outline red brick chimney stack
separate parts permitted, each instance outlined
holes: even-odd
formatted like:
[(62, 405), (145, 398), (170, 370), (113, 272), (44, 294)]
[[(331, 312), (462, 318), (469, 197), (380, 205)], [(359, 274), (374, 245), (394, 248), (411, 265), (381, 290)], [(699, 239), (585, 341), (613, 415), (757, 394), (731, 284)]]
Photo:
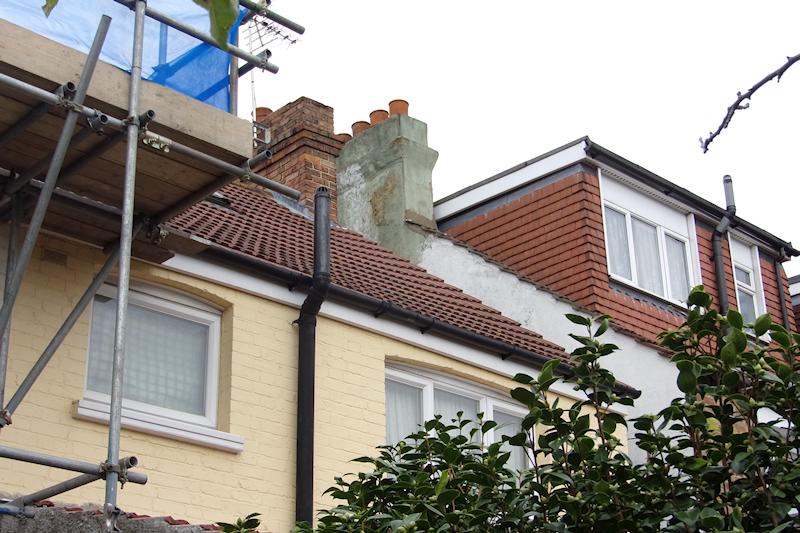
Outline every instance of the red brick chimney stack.
[(300, 201), (309, 209), (313, 209), (314, 193), (318, 187), (325, 186), (330, 190), (332, 202), (331, 207), (331, 217), (336, 220), (336, 169), (335, 160), (346, 140), (344, 134), (334, 135), (333, 109), (306, 97), (302, 97), (273, 112), (266, 108), (256, 108), (256, 120), (269, 129), (269, 148), (274, 153), (272, 158), (266, 165), (253, 170), (270, 179), (301, 191)]

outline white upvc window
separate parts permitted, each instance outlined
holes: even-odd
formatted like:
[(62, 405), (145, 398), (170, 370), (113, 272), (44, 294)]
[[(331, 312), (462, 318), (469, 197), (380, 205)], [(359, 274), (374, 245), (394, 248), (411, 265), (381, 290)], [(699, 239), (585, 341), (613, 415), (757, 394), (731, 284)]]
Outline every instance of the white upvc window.
[(757, 317), (756, 312), (756, 299), (755, 280), (754, 272), (750, 269), (744, 266), (734, 263), (734, 276), (736, 284), (736, 289), (738, 308), (746, 323), (753, 323)]
[[(242, 438), (217, 431), (218, 374), (221, 312), (214, 307), (175, 291), (142, 284), (132, 284), (129, 296), (123, 394), (123, 425), (158, 434), (166, 434), (181, 439), (232, 451), (241, 451)], [(104, 285), (95, 296), (92, 308), (84, 397), (78, 404), (77, 416), (97, 420), (108, 420), (116, 312), (116, 286)]]
[(730, 236), (729, 241), (738, 309), (746, 323), (753, 323), (758, 316), (766, 312), (763, 290), (763, 284), (759, 262), (759, 256), (757, 246), (748, 243), (736, 237)]
[[(483, 419), (496, 421), (498, 425), (484, 434), (485, 444), (501, 440), (503, 435), (511, 436), (520, 433), (522, 421), (527, 412), (523, 407), (509, 399), (505, 399), (502, 394), (480, 386), (418, 369), (386, 368), (386, 440), (390, 443), (395, 443), (420, 430), (423, 423), (439, 414), (446, 425), (461, 412), (463, 419), (476, 420), (478, 413), (483, 413)], [(529, 467), (529, 462), (524, 449), (506, 444), (506, 449), (511, 452), (511, 458), (507, 464), (509, 468), (519, 470)], [(463, 430), (468, 434), (471, 425)]]
[(689, 262), (690, 254), (688, 239), (625, 209), (606, 202), (604, 210), (606, 245), (609, 272), (612, 277), (635, 286), (645, 291), (676, 303), (685, 302), (693, 281)]

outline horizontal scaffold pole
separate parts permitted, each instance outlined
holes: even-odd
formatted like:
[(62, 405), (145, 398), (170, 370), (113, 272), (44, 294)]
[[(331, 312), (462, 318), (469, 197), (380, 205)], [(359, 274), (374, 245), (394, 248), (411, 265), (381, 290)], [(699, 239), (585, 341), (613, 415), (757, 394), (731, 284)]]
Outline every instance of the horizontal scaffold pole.
[(251, 0), (239, 0), (240, 5), (254, 12), (262, 15), (276, 23), (289, 29), (299, 34), (304, 34), (306, 28), (272, 11), (268, 10), (268, 4), (264, 4)]
[[(138, 460), (134, 457), (120, 458), (119, 467), (110, 467), (104, 463), (98, 464), (81, 461), (35, 452), (0, 445), (0, 457), (30, 463), (82, 473), (104, 477), (109, 470), (118, 470), (123, 467), (127, 469), (138, 465)], [(143, 485), (147, 483), (148, 475), (137, 472), (127, 472), (127, 481)]]
[[(149, 139), (157, 144), (165, 146), (172, 150), (213, 166), (219, 170), (237, 178), (251, 179), (260, 185), (295, 199), (299, 199), (300, 193), (296, 190), (253, 173), (244, 167), (255, 167), (255, 161), (266, 156), (263, 152), (240, 167), (176, 142), (169, 138), (147, 131), (142, 134), (145, 140)], [(43, 101), (58, 105), (60, 100), (56, 95), (32, 85), (0, 73), (0, 83), (18, 90)], [(126, 135), (122, 134), (118, 136), (113, 135), (98, 145), (74, 164), (64, 170), (64, 175), (74, 174), (87, 162), (110, 149)], [(103, 116), (107, 117), (106, 126), (115, 129), (125, 129), (127, 125), (123, 121), (102, 113), (95, 109), (84, 106), (76, 106), (86, 117), (96, 117)], [(208, 192), (204, 186), (202, 194), (191, 195), (197, 197), (196, 202), (201, 200), (226, 184), (222, 183)], [(174, 214), (176, 214), (187, 208), (190, 203)], [(167, 220), (163, 217), (159, 217), (162, 222)], [(226, 177), (229, 182), (234, 180)]]
[[(228, 44), (226, 48), (222, 48), (210, 34), (202, 32), (167, 15), (157, 10), (147, 7), (145, 12), (148, 17), (162, 23), (210, 45), (220, 49), (230, 54), (269, 72), (274, 73), (278, 73), (278, 66), (271, 63), (265, 58), (261, 58), (234, 45)], [(114, 0), (118, 3), (132, 9), (135, 4), (135, 0)]]
[[(0, 73), (0, 84), (54, 106), (63, 107), (73, 110), (83, 115), (89, 119), (96, 119), (104, 114), (95, 109), (64, 98), (55, 93), (46, 90), (20, 80), (6, 74)], [(124, 121), (107, 116), (108, 126), (117, 129), (123, 129), (127, 126)]]
[[(18, 136), (48, 113), (52, 106), (42, 101), (40, 104), (33, 108), (23, 117), (0, 135), (0, 147), (12, 141)], [(73, 98), (76, 88), (73, 82), (68, 82), (55, 91), (57, 96)]]

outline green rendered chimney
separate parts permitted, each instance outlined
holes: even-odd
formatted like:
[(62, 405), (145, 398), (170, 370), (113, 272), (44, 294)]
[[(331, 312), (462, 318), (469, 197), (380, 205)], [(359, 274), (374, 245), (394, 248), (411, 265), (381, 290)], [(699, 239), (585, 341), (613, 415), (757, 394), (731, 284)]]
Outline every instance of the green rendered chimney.
[(418, 261), (425, 235), (412, 225), (406, 224), (406, 220), (435, 229), (432, 194), (432, 171), (439, 154), (427, 146), (427, 124), (401, 113), (384, 120), (358, 133), (345, 145), (337, 159), (338, 220), (340, 225), (358, 232), (414, 263)]

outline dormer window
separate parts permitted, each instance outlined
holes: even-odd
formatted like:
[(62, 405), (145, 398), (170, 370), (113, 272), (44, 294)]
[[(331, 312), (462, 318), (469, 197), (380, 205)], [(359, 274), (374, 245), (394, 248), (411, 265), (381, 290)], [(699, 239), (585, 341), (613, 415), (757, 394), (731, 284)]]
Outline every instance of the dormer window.
[(678, 303), (684, 303), (691, 287), (689, 264), (689, 244), (687, 239), (663, 227), (627, 210), (615, 205), (606, 204), (604, 212), (609, 272), (613, 277), (634, 285), (648, 292)]

